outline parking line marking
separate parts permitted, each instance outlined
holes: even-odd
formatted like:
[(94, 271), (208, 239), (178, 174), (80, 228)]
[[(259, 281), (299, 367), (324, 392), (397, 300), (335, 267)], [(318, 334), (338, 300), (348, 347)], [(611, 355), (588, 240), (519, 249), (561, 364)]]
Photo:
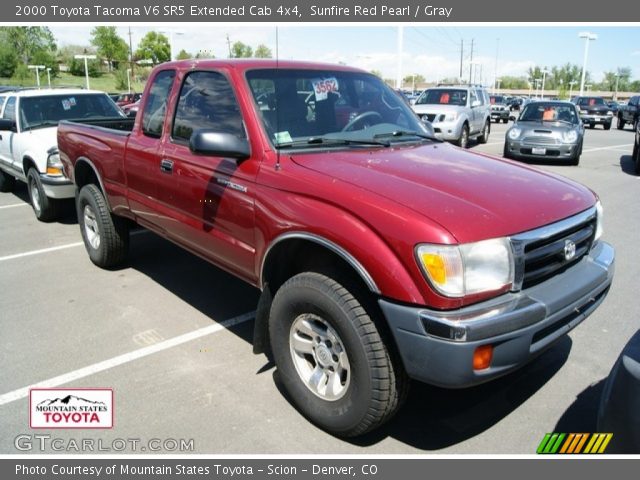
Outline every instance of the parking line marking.
[(30, 385), (7, 393), (0, 396), (0, 406), (25, 398), (29, 395), (29, 390), (35, 388), (54, 388), (113, 368), (145, 357), (221, 331), (246, 322), (255, 318), (255, 310), (222, 322), (207, 326), (134, 351), (124, 354), (48, 379)]
[(18, 207), (25, 206), (30, 206), (30, 204), (28, 203), (19, 203), (15, 204), (12, 204), (0, 206), (0, 209), (5, 209)]
[(51, 252), (66, 249), (76, 247), (84, 244), (82, 242), (77, 242), (53, 247), (42, 249), (36, 250), (0, 257), (0, 262), (19, 258)]
[(631, 147), (634, 145), (632, 144), (624, 144), (622, 145), (614, 145), (602, 147), (592, 148), (583, 150), (582, 153), (587, 153), (596, 151), (607, 150), (612, 150), (618, 148), (626, 148)]

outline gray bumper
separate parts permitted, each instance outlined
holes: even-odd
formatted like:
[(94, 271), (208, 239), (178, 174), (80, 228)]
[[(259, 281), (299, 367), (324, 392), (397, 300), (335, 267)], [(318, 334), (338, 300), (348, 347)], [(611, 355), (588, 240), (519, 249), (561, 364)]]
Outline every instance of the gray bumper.
[[(539, 159), (543, 158), (548, 159), (553, 159), (566, 160), (574, 157), (579, 148), (579, 144), (550, 144), (546, 145), (538, 144), (530, 144), (520, 141), (507, 140), (506, 143), (509, 154), (515, 158), (522, 158)], [(533, 152), (535, 148), (545, 148), (545, 154), (534, 154)]]
[(49, 198), (58, 199), (74, 198), (75, 194), (75, 185), (68, 178), (61, 176), (55, 177), (44, 174), (40, 174), (40, 180), (46, 196)]
[(582, 122), (588, 124), (611, 124), (614, 116), (602, 115), (589, 114), (585, 114), (580, 116)]
[[(379, 303), (391, 329), (407, 372), (412, 378), (435, 385), (452, 388), (466, 387), (485, 382), (521, 367), (581, 322), (597, 308), (608, 292), (615, 269), (613, 247), (600, 241), (584, 259), (564, 272), (540, 284), (517, 293), (510, 293), (491, 300), (454, 311), (436, 311), (420, 307), (401, 305), (384, 300)], [(491, 344), (494, 348), (491, 366), (483, 370), (473, 370), (473, 353), (478, 346)]]

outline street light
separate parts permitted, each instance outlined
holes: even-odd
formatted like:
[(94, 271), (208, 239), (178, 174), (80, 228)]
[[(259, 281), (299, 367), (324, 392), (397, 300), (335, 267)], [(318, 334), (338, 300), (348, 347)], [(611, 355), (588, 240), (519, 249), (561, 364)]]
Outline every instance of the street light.
[(43, 70), (47, 67), (43, 65), (28, 65), (28, 69), (32, 69), (35, 70), (36, 73), (37, 87), (40, 88), (40, 82), (39, 71), (42, 70)]
[(589, 42), (593, 40), (597, 40), (598, 36), (595, 34), (588, 32), (579, 32), (579, 38), (585, 38), (585, 46), (583, 64), (580, 87), (580, 96), (582, 96), (584, 92), (586, 69), (588, 56)]
[(543, 76), (542, 81), (541, 95), (541, 99), (545, 100), (544, 99), (544, 92), (546, 75), (548, 72), (549, 71), (545, 68), (542, 72)]
[(128, 93), (131, 93), (131, 85), (130, 78), (131, 70), (130, 68), (126, 70), (127, 75)]
[(569, 83), (570, 87), (569, 98), (569, 100), (571, 100), (572, 94), (573, 85), (577, 83), (577, 81), (573, 80), (572, 79)]
[(538, 78), (534, 78), (535, 90), (535, 97), (538, 98), (539, 98), (538, 88), (540, 84), (540, 79)]
[(46, 70), (47, 73), (48, 87), (51, 88), (51, 86), (50, 71), (53, 70), (49, 67), (47, 67)]
[(90, 59), (97, 59), (96, 55), (75, 55), (74, 58), (77, 59), (84, 59), (85, 72), (86, 84), (86, 88), (88, 91), (90, 87), (89, 84), (88, 63), (89, 58)]

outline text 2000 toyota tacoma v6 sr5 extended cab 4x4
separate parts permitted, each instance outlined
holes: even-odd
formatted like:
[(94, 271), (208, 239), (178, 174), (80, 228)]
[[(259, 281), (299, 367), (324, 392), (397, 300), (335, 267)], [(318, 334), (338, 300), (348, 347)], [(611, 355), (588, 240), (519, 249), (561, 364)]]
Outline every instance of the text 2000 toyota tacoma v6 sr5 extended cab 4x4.
[(431, 138), (412, 110), (376, 76), (348, 67), (279, 61), (187, 61), (162, 64), (153, 70), (133, 125), (116, 123), (116, 129), (65, 121), (59, 126), (58, 143), (65, 172), (78, 188), (77, 207), (81, 231), (91, 260), (101, 268), (116, 265), (126, 257), (130, 221), (150, 229), (263, 290), (255, 324), (254, 351), (272, 351), (284, 386), (300, 410), (315, 423), (334, 434), (351, 437), (375, 428), (393, 415), (406, 395), (409, 377), (444, 387), (465, 387), (491, 380), (525, 364), (593, 312), (607, 294), (614, 272), (614, 250), (601, 239), (602, 208), (593, 191), (566, 179), (505, 160), (468, 152)]

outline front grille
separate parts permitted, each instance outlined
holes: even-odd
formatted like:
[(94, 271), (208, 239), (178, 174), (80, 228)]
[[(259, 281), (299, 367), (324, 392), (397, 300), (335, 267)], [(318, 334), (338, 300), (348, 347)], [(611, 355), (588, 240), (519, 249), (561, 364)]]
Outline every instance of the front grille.
[[(548, 238), (527, 243), (524, 248), (524, 267), (523, 288), (531, 287), (559, 273), (577, 262), (588, 253), (592, 245), (596, 228), (596, 219), (593, 218), (562, 231)], [(569, 240), (575, 244), (575, 255), (569, 261), (565, 257), (565, 246)]]
[(529, 136), (523, 138), (522, 142), (526, 144), (539, 145), (556, 145), (559, 143), (557, 139), (551, 136)]

